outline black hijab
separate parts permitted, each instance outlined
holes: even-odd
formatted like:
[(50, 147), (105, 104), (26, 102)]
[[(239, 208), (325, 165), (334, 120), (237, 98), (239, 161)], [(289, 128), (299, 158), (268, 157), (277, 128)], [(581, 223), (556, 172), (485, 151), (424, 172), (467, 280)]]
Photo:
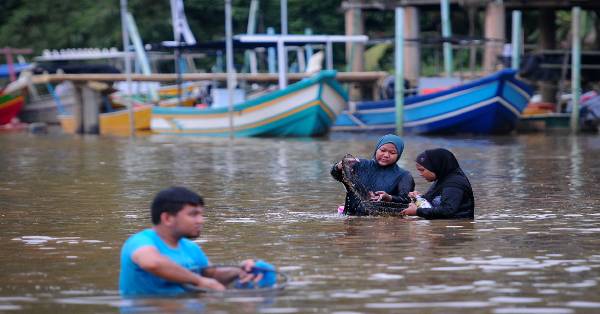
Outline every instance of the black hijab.
[(428, 170), (436, 174), (436, 184), (424, 195), (426, 199), (430, 200), (445, 187), (454, 187), (462, 189), (472, 195), (472, 189), (468, 179), (460, 167), (458, 162), (453, 153), (443, 148), (436, 148), (438, 149), (427, 150), (418, 155), (415, 161)]

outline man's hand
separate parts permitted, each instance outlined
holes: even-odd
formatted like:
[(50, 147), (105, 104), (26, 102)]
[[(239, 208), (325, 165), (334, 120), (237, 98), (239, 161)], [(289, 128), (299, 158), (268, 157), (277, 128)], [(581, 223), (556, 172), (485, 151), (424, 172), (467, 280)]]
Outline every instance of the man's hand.
[(249, 260), (244, 260), (242, 263), (241, 270), (239, 274), (239, 282), (243, 284), (244, 283), (252, 281), (257, 284), (263, 277), (263, 276), (262, 272), (259, 272), (259, 273), (255, 275), (252, 271), (254, 266), (255, 266), (255, 261), (251, 259), (247, 259)]

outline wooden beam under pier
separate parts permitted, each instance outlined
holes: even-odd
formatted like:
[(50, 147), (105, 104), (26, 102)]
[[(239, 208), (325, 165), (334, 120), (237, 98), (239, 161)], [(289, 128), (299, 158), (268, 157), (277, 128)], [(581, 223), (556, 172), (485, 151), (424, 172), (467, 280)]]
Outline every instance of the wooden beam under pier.
[[(44, 74), (32, 76), (32, 83), (37, 84), (42, 84), (52, 82), (72, 81), (76, 82), (89, 81), (126, 81), (126, 74), (119, 74), (99, 73), (97, 74)], [(338, 72), (335, 79), (340, 82), (376, 83), (388, 76), (388, 72), (379, 71), (374, 72)], [(261, 83), (274, 83), (278, 82), (278, 75), (262, 73), (257, 74), (237, 73), (236, 80), (243, 81)], [(206, 80), (227, 81), (227, 73), (186, 73), (182, 75), (182, 81), (199, 81)], [(149, 75), (137, 74), (132, 74), (130, 78), (134, 81), (169, 82), (177, 82), (177, 74), (173, 73), (171, 74), (153, 74)], [(289, 81), (297, 81), (311, 76), (311, 74), (301, 73), (288, 73), (287, 77)]]

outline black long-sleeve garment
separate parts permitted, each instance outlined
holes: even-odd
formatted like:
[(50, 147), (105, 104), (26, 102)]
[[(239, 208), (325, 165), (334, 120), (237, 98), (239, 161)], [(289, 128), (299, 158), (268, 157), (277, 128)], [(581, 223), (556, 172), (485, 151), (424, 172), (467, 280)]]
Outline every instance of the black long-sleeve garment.
[(417, 209), (417, 215), (427, 219), (446, 219), (461, 218), (474, 219), (474, 196), (470, 184), (462, 172), (450, 175), (441, 182), (435, 182), (424, 196), (432, 205), (432, 208), (421, 208)]
[[(384, 191), (392, 196), (392, 201), (396, 202), (407, 203), (411, 201), (408, 197), (408, 192), (413, 191), (415, 186), (414, 180), (411, 174), (407, 171), (394, 164), (389, 166), (383, 167), (378, 164), (376, 160), (372, 160), (360, 159), (360, 161), (352, 166), (359, 179), (361, 184), (365, 186), (368, 190), (373, 192), (380, 191)], [(354, 194), (347, 191), (345, 201), (345, 214), (350, 215), (366, 215), (366, 213), (361, 211), (360, 200)], [(338, 181), (342, 182), (342, 171), (337, 169), (335, 163), (331, 170), (332, 177)]]
[(418, 155), (415, 161), (421, 166), (435, 174), (435, 182), (423, 196), (426, 199), (431, 203), (432, 208), (421, 208), (417, 209), (417, 215), (427, 219), (438, 219), (467, 218), (474, 219), (474, 197), (471, 185), (467, 177), (460, 167), (458, 162), (453, 153), (446, 149), (442, 148), (438, 148), (425, 151)]
[[(425, 197), (431, 204), (433, 208), (421, 208), (417, 209), (417, 216), (428, 219), (441, 219), (464, 218), (474, 219), (475, 213), (475, 201), (473, 197), (473, 192), (468, 189), (450, 185), (444, 186), (444, 181), (441, 185), (437, 187), (439, 191), (430, 195), (425, 195)], [(428, 190), (430, 191), (435, 190), (438, 183), (437, 182)]]

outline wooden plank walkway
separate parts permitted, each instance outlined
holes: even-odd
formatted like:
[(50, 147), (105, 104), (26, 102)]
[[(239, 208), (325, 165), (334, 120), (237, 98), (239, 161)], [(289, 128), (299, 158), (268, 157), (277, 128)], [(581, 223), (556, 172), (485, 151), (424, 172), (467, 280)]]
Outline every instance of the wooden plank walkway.
[[(126, 81), (128, 77), (124, 74), (43, 74), (32, 76), (32, 82), (37, 84), (53, 82), (71, 81), (75, 82), (96, 81), (106, 82), (109, 81)], [(376, 72), (338, 72), (335, 79), (340, 82), (376, 83), (388, 76), (387, 72), (380, 71)], [(278, 82), (278, 74), (266, 74), (262, 73), (258, 74), (238, 73), (235, 78), (240, 81), (263, 83), (274, 83)], [(227, 81), (227, 73), (186, 73), (181, 75), (182, 81), (199, 81), (206, 80)], [(169, 74), (154, 74), (150, 75), (136, 74), (131, 75), (132, 81), (174, 82), (177, 82), (177, 74), (171, 73)], [(312, 75), (304, 73), (291, 73), (287, 75), (288, 81), (298, 81)]]

